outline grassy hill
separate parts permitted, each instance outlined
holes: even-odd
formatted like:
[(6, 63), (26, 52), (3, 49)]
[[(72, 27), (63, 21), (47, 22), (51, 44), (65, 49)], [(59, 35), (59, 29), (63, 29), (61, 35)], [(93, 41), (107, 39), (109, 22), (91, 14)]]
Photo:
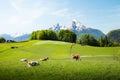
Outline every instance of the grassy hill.
[[(81, 46), (77, 44), (68, 43), (64, 42), (54, 41), (40, 41), (34, 40), (32, 41), (16, 43), (12, 43), (0, 44), (0, 80), (120, 80), (120, 47), (95, 47), (85, 46)], [(32, 60), (37, 61), (41, 64), (40, 65), (32, 67), (29, 68), (25, 62), (20, 62), (20, 58), (21, 60), (22, 58), (26, 58), (30, 61)], [(78, 62), (74, 60), (71, 59), (71, 53), (76, 53), (80, 55), (82, 60)], [(39, 61), (41, 60), (39, 59), (43, 57), (49, 57), (49, 60), (45, 62)], [(74, 45), (71, 51), (70, 50), (71, 45)], [(17, 48), (11, 49), (12, 46), (17, 47), (19, 48)]]

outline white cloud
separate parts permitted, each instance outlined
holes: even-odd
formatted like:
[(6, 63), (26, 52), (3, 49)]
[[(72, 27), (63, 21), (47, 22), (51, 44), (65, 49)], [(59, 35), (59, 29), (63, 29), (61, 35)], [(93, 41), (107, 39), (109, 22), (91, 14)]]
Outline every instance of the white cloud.
[(22, 5), (23, 1), (24, 0), (10, 0), (10, 2), (13, 8), (18, 12), (22, 11), (22, 8), (20, 6)]
[(66, 8), (64, 9), (58, 10), (52, 13), (52, 14), (57, 16), (64, 17), (68, 15), (68, 9)]
[[(60, 1), (59, 2), (56, 0), (57, 1), (51, 0), (49, 2), (44, 0), (9, 0), (10, 7), (9, 10), (10, 12), (5, 15), (4, 19), (5, 20), (1, 19), (3, 22), (1, 23), (5, 23), (3, 25), (7, 27), (7, 26), (11, 27), (7, 30), (10, 31), (9, 29), (16, 29), (14, 31), (18, 32), (17, 31), (17, 30), (21, 31), (22, 30), (27, 31), (31, 29), (32, 30), (38, 28), (36, 29), (42, 28), (38, 26), (41, 25), (46, 27), (43, 28), (45, 28), (54, 24), (56, 24), (56, 22), (61, 22), (59, 23), (63, 22), (63, 23), (68, 20), (72, 20), (72, 19), (83, 15), (79, 15), (80, 13), (76, 11), (75, 12), (71, 12), (73, 11), (71, 10), (66, 6), (68, 2), (68, 1), (65, 0), (65, 3), (64, 2), (64, 0)], [(62, 4), (60, 4), (60, 2), (64, 3)], [(46, 21), (48, 21), (47, 23), (46, 25)], [(6, 30), (7, 29), (3, 30), (6, 31)], [(35, 26), (37, 25), (38, 27)], [(1, 12), (0, 14), (1, 16)], [(12, 31), (14, 30), (10, 30)], [(25, 30), (26, 29), (28, 30)]]
[(11, 16), (8, 21), (9, 21), (10, 24), (18, 24), (19, 20), (18, 21), (18, 17), (14, 16)]
[(83, 16), (85, 16), (80, 13), (76, 11), (74, 11), (74, 12), (69, 10), (68, 8), (64, 8), (64, 9), (57, 10), (51, 14), (58, 16), (58, 17), (71, 18), (77, 18)]
[(16, 11), (16, 13), (11, 15), (8, 20), (8, 23), (11, 24), (17, 25), (19, 22), (19, 26), (21, 24), (22, 25), (27, 24), (31, 24), (32, 23), (38, 18), (44, 15), (45, 15), (45, 14), (48, 9), (49, 8), (43, 7), (31, 8), (29, 7), (31, 6), (27, 7), (23, 5), (28, 3), (26, 3), (22, 0), (10, 0), (12, 6)]
[[(34, 21), (40, 17), (45, 14), (45, 11), (43, 10), (42, 9), (44, 8), (40, 9), (33, 10), (29, 10), (31, 11), (25, 10), (26, 11), (22, 13), (18, 13), (10, 16), (8, 20), (9, 24), (16, 24), (17, 26), (18, 23), (22, 25), (26, 24), (30, 24), (34, 22)], [(43, 11), (41, 13), (41, 9)]]
[[(67, 19), (70, 18), (70, 19), (72, 18), (76, 18), (82, 16), (84, 16), (79, 13), (80, 12), (75, 11), (75, 12), (70, 11), (70, 9), (62, 7), (63, 6), (65, 5), (63, 5), (61, 6), (58, 2), (57, 0), (57, 2), (55, 1), (50, 2), (42, 0), (37, 0), (32, 3), (28, 2), (31, 0), (10, 0), (12, 6), (16, 11), (16, 13), (10, 16), (8, 20), (9, 23), (11, 24), (15, 24), (17, 25), (18, 23), (22, 25), (25, 24), (32, 24), (35, 20), (39, 18), (47, 15), (57, 17), (64, 17), (64, 19), (67, 18)], [(65, 1), (65, 3), (66, 5), (68, 1)]]
[(34, 4), (29, 4), (29, 1), (31, 0), (11, 0), (11, 3), (12, 5), (20, 15), (19, 16), (22, 14), (21, 18), (22, 17), (30, 17), (27, 19), (31, 20), (30, 19), (34, 21), (36, 19), (41, 16), (52, 15), (56, 16), (57, 17), (62, 17), (66, 18), (77, 17), (84, 16), (79, 13), (80, 12), (75, 11), (73, 12), (69, 10), (71, 9), (65, 8), (64, 9), (64, 5), (65, 5), (70, 2), (66, 1), (68, 0), (64, 1), (60, 1), (58, 2), (62, 2), (66, 4), (61, 4), (61, 5), (57, 2), (59, 1), (50, 1), (52, 2), (48, 1), (50, 2), (42, 0), (37, 0), (32, 3)]

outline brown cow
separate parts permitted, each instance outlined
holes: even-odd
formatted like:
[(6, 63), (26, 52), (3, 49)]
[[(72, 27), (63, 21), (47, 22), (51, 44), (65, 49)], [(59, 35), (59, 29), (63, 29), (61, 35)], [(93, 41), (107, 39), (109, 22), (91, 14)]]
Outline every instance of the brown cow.
[(46, 61), (50, 58), (46, 57), (44, 58), (42, 58), (41, 61)]
[(79, 55), (77, 54), (72, 54), (72, 58), (75, 59), (77, 60), (75, 61), (80, 61), (81, 60)]

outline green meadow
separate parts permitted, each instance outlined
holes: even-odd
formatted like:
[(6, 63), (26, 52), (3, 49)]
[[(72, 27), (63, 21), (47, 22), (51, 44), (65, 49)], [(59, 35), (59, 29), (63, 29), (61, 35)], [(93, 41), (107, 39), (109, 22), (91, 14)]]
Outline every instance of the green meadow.
[[(65, 42), (44, 40), (44, 41), (37, 40), (33, 40), (33, 41), (22, 42), (14, 43), (1, 43), (0, 46), (0, 80), (120, 80), (120, 47), (99, 47), (83, 46), (76, 44), (69, 43)], [(39, 65), (38, 66), (28, 67), (26, 62), (22, 62), (19, 60), (23, 58), (27, 58), (28, 61), (38, 61), (39, 63)], [(81, 58), (81, 61), (76, 61), (71, 58), (71, 54), (74, 54), (72, 53), (79, 54)], [(49, 60), (47, 61), (39, 61), (41, 60), (39, 59), (45, 57), (49, 57)], [(11, 48), (12, 46), (16, 46), (18, 48)], [(71, 47), (70, 49), (71, 45), (73, 45), (72, 50)]]

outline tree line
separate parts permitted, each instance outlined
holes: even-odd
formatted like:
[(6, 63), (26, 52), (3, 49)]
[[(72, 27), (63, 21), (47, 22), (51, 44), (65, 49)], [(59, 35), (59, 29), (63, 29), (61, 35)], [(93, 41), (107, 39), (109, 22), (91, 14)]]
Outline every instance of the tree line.
[(38, 31), (33, 31), (30, 37), (30, 40), (57, 40), (58, 39), (57, 35), (54, 31), (50, 30), (40, 30)]
[(84, 34), (80, 36), (79, 36), (77, 40), (77, 43), (83, 45), (97, 46), (102, 47), (106, 47), (119, 46), (119, 43), (114, 42), (109, 40), (107, 36), (103, 37), (102, 35), (97, 41), (92, 35), (88, 34)]
[[(83, 34), (79, 36), (76, 35), (75, 32), (73, 32), (69, 30), (61, 30), (57, 33), (52, 30), (40, 30), (36, 31), (33, 31), (31, 35), (30, 36), (30, 40), (50, 40), (63, 41), (68, 42), (75, 43), (83, 45), (98, 46), (103, 47), (118, 46), (119, 46), (119, 44), (115, 42), (108, 40), (108, 38), (106, 35), (105, 37), (101, 36), (97, 41), (93, 36), (94, 35), (87, 34)], [(11, 42), (16, 42), (12, 40), (5, 40), (5, 38), (1, 37), (0, 38), (0, 43)]]
[(93, 36), (93, 35), (88, 34), (84, 34), (77, 37), (77, 35), (75, 34), (76, 33), (69, 30), (61, 30), (57, 33), (52, 30), (40, 30), (38, 31), (33, 31), (30, 37), (30, 40), (56, 40), (63, 41), (67, 42), (76, 43), (83, 45), (98, 46), (103, 47), (118, 46), (118, 44), (108, 40), (107, 36), (103, 37), (102, 35), (97, 41)]
[(5, 43), (6, 42), (8, 43), (13, 42), (17, 42), (13, 40), (7, 40), (3, 37), (0, 37), (0, 43)]
[(30, 40), (56, 40), (68, 42), (74, 42), (75, 44), (76, 40), (76, 34), (74, 32), (67, 30), (60, 30), (58, 33), (58, 34), (52, 30), (41, 30), (37, 31), (33, 31), (30, 37)]

